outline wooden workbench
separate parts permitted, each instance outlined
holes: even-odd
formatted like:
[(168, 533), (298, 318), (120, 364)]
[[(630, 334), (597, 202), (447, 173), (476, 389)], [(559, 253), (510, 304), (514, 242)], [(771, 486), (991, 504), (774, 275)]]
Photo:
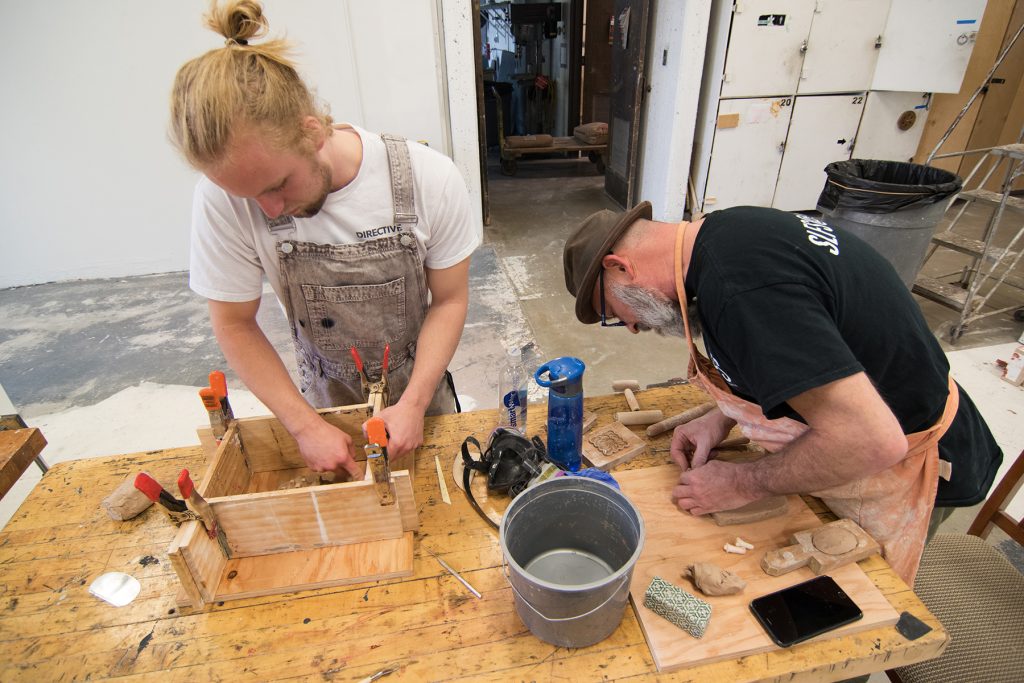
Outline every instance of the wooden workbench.
[[(100, 507), (100, 501), (128, 475), (146, 469), (168, 486), (182, 467), (203, 471), (200, 446), (66, 462), (52, 467), (0, 535), (0, 681), (76, 681), (126, 677), (189, 681), (303, 679), (355, 681), (396, 661), (402, 668), (387, 680), (449, 680), (544, 681), (558, 678), (581, 681), (637, 679), (724, 681), (765, 679), (834, 680), (932, 658), (943, 650), (948, 636), (922, 603), (877, 555), (860, 564), (898, 611), (908, 610), (935, 629), (911, 643), (890, 627), (659, 676), (632, 608), (628, 608), (620, 627), (606, 640), (586, 649), (559, 649), (533, 637), (515, 614), (511, 590), (502, 573), (498, 537), (475, 515), (445, 469), (452, 505), (442, 503), (434, 470), (435, 453), (449, 466), (466, 434), (484, 440), (497, 420), (493, 409), (427, 420), (425, 446), (418, 451), (415, 491), (422, 526), (416, 540), (415, 573), (413, 577), (222, 603), (193, 613), (176, 607), (177, 580), (165, 554), (174, 530), (155, 506), (129, 522), (112, 522)], [(87, 593), (92, 579), (109, 570), (130, 573), (142, 583), (141, 594), (127, 607), (114, 608)], [(696, 388), (681, 386), (638, 392), (642, 406), (674, 414), (707, 400)], [(621, 395), (587, 398), (587, 409), (597, 412), (599, 427), (625, 406)], [(625, 468), (642, 467), (667, 462), (668, 433)], [(443, 557), (484, 595), (478, 601), (423, 550), (424, 545)], [(536, 433), (545, 421), (544, 405), (530, 406), (530, 433)]]

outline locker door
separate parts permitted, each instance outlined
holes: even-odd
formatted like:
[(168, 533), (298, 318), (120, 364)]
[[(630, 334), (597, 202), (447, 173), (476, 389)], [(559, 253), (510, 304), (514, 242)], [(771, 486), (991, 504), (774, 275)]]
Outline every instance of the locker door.
[(773, 196), (782, 156), (782, 150), (792, 110), (792, 98), (720, 100), (716, 131), (712, 147), (708, 179), (702, 209), (707, 212), (739, 205), (769, 206)]
[(850, 158), (850, 153), (864, 104), (864, 93), (850, 95), (810, 96), (797, 97), (772, 206), (787, 211), (814, 210), (826, 179), (824, 168), (829, 163)]
[(876, 46), (878, 37), (882, 35), (889, 9), (890, 0), (820, 0), (811, 25), (798, 90), (799, 94), (833, 93), (863, 91), (870, 87), (879, 50)]
[(925, 92), (958, 93), (972, 50), (987, 0), (899, 0), (892, 3), (871, 89), (878, 90)]
[(926, 93), (912, 93), (876, 91), (868, 93), (864, 111), (858, 132), (852, 158), (903, 161), (911, 161), (916, 152), (927, 119), (929, 98)]
[(721, 97), (756, 97), (790, 95), (796, 92), (803, 55), (801, 47), (808, 35), (814, 8), (814, 0), (739, 0), (733, 13)]

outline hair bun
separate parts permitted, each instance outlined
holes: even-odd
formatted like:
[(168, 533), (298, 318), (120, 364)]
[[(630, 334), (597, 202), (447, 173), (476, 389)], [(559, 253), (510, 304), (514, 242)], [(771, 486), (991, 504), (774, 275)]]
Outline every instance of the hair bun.
[(266, 34), (268, 27), (268, 23), (263, 11), (262, 5), (256, 0), (230, 0), (224, 6), (220, 6), (217, 0), (213, 0), (210, 10), (206, 16), (206, 24), (209, 28), (225, 37), (227, 45), (235, 44), (242, 45), (247, 45), (251, 39), (260, 37)]

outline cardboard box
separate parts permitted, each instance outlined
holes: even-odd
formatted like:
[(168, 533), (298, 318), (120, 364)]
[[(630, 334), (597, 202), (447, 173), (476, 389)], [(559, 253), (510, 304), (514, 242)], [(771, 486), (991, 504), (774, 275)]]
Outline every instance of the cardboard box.
[(1024, 345), (1017, 347), (1011, 354), (1003, 373), (1002, 379), (1016, 386), (1021, 386), (1024, 382)]

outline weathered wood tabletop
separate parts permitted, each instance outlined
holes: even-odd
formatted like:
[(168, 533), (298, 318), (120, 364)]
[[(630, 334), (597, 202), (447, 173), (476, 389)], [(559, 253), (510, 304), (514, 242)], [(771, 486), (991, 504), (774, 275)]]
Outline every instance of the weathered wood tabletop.
[[(386, 680), (486, 680), (507, 681), (664, 679), (673, 681), (792, 680), (834, 680), (932, 658), (943, 650), (948, 635), (918, 599), (877, 555), (860, 564), (898, 612), (909, 611), (934, 629), (916, 641), (907, 641), (891, 626), (668, 674), (658, 674), (633, 610), (629, 606), (619, 628), (606, 641), (581, 649), (557, 648), (533, 637), (514, 612), (512, 592), (502, 572), (498, 536), (475, 514), (451, 478), (450, 464), (467, 434), (484, 440), (496, 422), (495, 410), (427, 419), (425, 446), (418, 450), (415, 489), (421, 524), (416, 541), (415, 573), (412, 577), (215, 604), (200, 612), (176, 608), (177, 580), (165, 553), (175, 531), (155, 506), (128, 522), (111, 522), (99, 504), (126, 476), (145, 469), (164, 482), (173, 482), (183, 466), (199, 474), (203, 468), (201, 446), (72, 461), (52, 467), (0, 535), (0, 680), (63, 681), (126, 679), (256, 681), (281, 679), (360, 680), (394, 662), (401, 668)], [(139, 579), (142, 593), (129, 605), (118, 609), (88, 594), (88, 586), (100, 573), (122, 571)], [(708, 400), (696, 387), (678, 386), (637, 392), (642, 405), (671, 415)], [(587, 398), (587, 409), (598, 413), (597, 427), (609, 423), (625, 404), (621, 394)], [(648, 449), (623, 469), (666, 463), (670, 433), (650, 440)], [(478, 600), (423, 550), (424, 545), (440, 555), (484, 595)], [(452, 504), (441, 501), (433, 456), (442, 459)], [(530, 434), (543, 430), (544, 405), (530, 405)], [(820, 505), (815, 509), (823, 519), (832, 519)]]

